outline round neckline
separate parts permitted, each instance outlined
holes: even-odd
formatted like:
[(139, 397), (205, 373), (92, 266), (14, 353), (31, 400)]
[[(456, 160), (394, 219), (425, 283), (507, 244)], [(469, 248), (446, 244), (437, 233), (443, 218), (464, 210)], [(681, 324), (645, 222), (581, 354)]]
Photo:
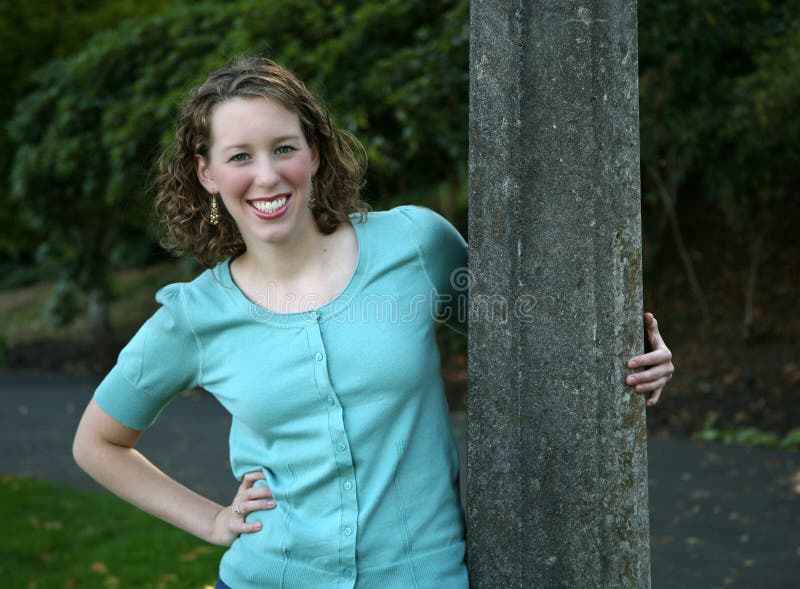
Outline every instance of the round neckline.
[(356, 220), (358, 214), (354, 213), (350, 217), (355, 233), (358, 249), (358, 256), (355, 269), (344, 289), (330, 301), (321, 306), (303, 311), (299, 311), (284, 313), (274, 311), (261, 306), (249, 298), (236, 283), (231, 274), (230, 265), (234, 258), (229, 257), (221, 263), (223, 282), (234, 290), (236, 298), (247, 305), (249, 314), (254, 320), (264, 323), (274, 323), (282, 325), (295, 325), (305, 323), (309, 321), (323, 321), (345, 311), (349, 308), (349, 299), (360, 289), (363, 277), (367, 270), (370, 253), (364, 229), (366, 218), (362, 223)]

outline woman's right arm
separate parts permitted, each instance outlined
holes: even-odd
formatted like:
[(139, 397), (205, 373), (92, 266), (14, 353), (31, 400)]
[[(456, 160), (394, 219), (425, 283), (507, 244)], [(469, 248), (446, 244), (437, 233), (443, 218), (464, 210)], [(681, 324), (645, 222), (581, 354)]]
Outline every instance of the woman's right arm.
[[(245, 523), (244, 514), (263, 509), (273, 509), (275, 505), (268, 487), (254, 487), (253, 483), (264, 476), (259, 472), (246, 474), (231, 505), (225, 507), (194, 492), (168, 476), (134, 448), (143, 432), (126, 426), (110, 416), (92, 399), (84, 413), (74, 439), (73, 454), (78, 465), (100, 484), (129, 503), (171, 524), (212, 544), (229, 546), (240, 533), (251, 533), (260, 530), (261, 523)], [(242, 514), (234, 513), (235, 506), (239, 507)]]

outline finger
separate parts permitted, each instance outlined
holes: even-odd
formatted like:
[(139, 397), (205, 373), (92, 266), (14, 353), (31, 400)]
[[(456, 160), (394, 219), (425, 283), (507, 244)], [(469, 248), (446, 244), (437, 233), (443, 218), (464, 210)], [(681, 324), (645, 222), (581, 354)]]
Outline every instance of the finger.
[(246, 473), (243, 477), (242, 481), (242, 485), (246, 488), (252, 487), (256, 480), (262, 480), (266, 478), (263, 472), (259, 470)]
[(263, 527), (261, 522), (246, 522), (243, 518), (238, 517), (231, 520), (229, 526), (232, 532), (237, 534), (246, 533), (252, 533), (258, 531)]
[(671, 377), (674, 369), (671, 363), (663, 363), (643, 371), (630, 374), (626, 377), (626, 384), (629, 386), (633, 386), (637, 384), (642, 384), (654, 381), (663, 377)]
[(241, 524), (241, 529), (240, 527), (239, 533), (251, 533), (256, 532), (262, 529), (262, 524), (259, 522), (248, 523), (244, 522), (246, 523)]
[(645, 354), (635, 356), (629, 359), (627, 364), (628, 368), (635, 368), (645, 366), (652, 366), (665, 363), (670, 362), (672, 358), (671, 352), (666, 347), (659, 347), (659, 348)]
[(248, 513), (264, 510), (271, 510), (275, 508), (276, 504), (274, 500), (268, 499), (260, 500), (248, 502)]
[(660, 395), (663, 389), (663, 386), (662, 388), (658, 389), (651, 394), (648, 398), (646, 402), (647, 407), (648, 406), (654, 406), (658, 401), (660, 397)]
[(660, 347), (665, 347), (663, 339), (658, 328), (658, 323), (655, 317), (652, 313), (645, 313), (644, 316), (645, 329), (646, 329), (651, 346), (654, 350)]
[(662, 389), (665, 386), (669, 379), (665, 376), (654, 381), (640, 384), (637, 384), (633, 389), (638, 393), (647, 393)]
[(266, 486), (260, 486), (258, 487), (252, 487), (244, 491), (244, 496), (248, 499), (259, 499), (263, 498), (268, 499), (274, 499), (272, 492), (270, 488)]
[(253, 505), (260, 504), (258, 505), (264, 504), (269, 505), (269, 508), (273, 508), (276, 503), (271, 494), (265, 495), (256, 493), (251, 495), (249, 494), (242, 498), (241, 505), (246, 506), (248, 512), (253, 511), (256, 509)]
[(277, 503), (272, 499), (261, 499), (257, 500), (253, 500), (243, 501), (240, 503), (234, 505), (234, 514), (241, 518), (244, 518), (251, 513), (261, 510), (270, 510), (275, 508)]

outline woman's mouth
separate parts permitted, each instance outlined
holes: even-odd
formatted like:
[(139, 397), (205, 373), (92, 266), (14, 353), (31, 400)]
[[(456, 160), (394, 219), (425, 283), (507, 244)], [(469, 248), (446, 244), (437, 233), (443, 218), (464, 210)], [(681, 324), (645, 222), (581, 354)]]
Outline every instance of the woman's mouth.
[(268, 219), (275, 218), (283, 214), (287, 208), (287, 204), (290, 199), (291, 195), (286, 195), (270, 200), (256, 200), (248, 201), (248, 203), (259, 218), (266, 218)]

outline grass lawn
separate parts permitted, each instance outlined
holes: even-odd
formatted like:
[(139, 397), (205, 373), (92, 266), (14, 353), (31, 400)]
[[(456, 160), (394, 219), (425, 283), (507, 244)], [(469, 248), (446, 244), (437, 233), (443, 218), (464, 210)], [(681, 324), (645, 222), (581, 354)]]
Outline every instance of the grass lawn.
[(217, 576), (217, 566), (225, 549), (211, 546), (144, 513), (105, 493), (80, 492), (38, 479), (5, 476), (0, 481), (0, 575), (2, 586), (14, 589), (98, 588), (103, 589), (201, 589), (214, 587)]

